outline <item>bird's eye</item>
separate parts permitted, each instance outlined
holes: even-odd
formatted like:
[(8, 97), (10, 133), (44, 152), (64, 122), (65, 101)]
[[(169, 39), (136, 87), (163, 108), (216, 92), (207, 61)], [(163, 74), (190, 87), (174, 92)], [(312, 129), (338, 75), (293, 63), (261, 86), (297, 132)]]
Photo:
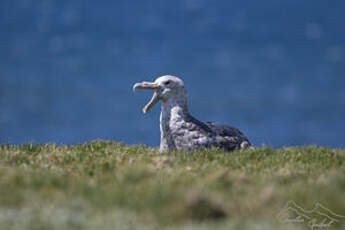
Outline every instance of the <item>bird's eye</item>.
[(171, 82), (172, 81), (167, 81), (163, 84), (165, 85), (169, 85)]

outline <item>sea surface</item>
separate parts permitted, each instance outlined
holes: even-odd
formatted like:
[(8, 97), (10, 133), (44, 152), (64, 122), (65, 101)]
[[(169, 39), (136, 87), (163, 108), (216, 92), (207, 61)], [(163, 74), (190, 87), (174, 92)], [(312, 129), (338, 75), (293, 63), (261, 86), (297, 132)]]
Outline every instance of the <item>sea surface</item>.
[(189, 93), (189, 104), (192, 115), (203, 121), (215, 121), (237, 127), (244, 132), (255, 146), (267, 145), (277, 147), (313, 144), (337, 148), (345, 148), (345, 1), (339, 0), (327, 1), (323, 0), (305, 1), (298, 0), (236, 1), (227, 0), (209, 1), (203, 0), (149, 1), (34, 0), (0, 0), (0, 144), (46, 143), (75, 144), (97, 139), (111, 140), (131, 144), (159, 145), (159, 104), (145, 116), (141, 111), (152, 95), (146, 91), (132, 92), (133, 84), (140, 81), (152, 81), (159, 76), (169, 74), (182, 78)]

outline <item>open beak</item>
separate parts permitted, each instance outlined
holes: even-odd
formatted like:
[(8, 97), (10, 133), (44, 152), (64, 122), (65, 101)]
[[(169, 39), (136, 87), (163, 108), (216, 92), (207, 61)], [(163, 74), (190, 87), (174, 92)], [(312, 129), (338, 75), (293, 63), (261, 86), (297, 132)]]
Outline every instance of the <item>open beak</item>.
[(154, 90), (154, 93), (151, 99), (145, 106), (143, 109), (143, 113), (147, 113), (159, 100), (160, 88), (158, 84), (150, 82), (144, 82), (140, 83), (136, 83), (133, 87), (133, 91), (135, 91), (137, 89), (145, 89)]

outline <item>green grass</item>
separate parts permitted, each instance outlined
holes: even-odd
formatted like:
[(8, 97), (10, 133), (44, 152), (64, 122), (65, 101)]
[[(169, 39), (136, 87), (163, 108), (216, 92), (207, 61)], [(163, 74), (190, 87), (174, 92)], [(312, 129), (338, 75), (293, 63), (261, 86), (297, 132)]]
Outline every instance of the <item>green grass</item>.
[[(27, 144), (19, 146), (0, 145), (0, 229), (33, 229), (65, 230), (70, 229), (195, 229), (311, 229), (300, 223), (280, 223), (276, 215), (284, 208), (288, 201), (292, 200), (305, 209), (311, 209), (317, 201), (335, 213), (345, 215), (345, 150), (336, 150), (312, 146), (292, 148), (274, 149), (265, 147), (232, 152), (230, 153), (215, 149), (191, 153), (182, 153), (176, 152), (159, 154), (156, 149), (143, 146), (128, 146), (114, 142), (97, 141), (80, 145), (62, 146), (51, 144), (41, 145)], [(345, 229), (345, 217), (333, 225), (328, 229)]]

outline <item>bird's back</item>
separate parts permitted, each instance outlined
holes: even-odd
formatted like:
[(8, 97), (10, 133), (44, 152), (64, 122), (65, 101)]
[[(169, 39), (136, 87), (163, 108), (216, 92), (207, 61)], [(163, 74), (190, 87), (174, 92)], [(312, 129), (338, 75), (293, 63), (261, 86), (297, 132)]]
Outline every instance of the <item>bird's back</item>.
[(218, 140), (217, 147), (223, 148), (227, 150), (232, 150), (244, 148), (251, 146), (251, 144), (248, 139), (241, 131), (236, 128), (229, 126), (212, 122), (205, 122), (204, 124), (208, 126), (208, 127), (215, 135), (219, 136)]
[(248, 139), (241, 131), (236, 128), (212, 122), (202, 122), (191, 116), (189, 116), (188, 121), (189, 124), (193, 124), (188, 128), (193, 131), (197, 130), (201, 134), (211, 140), (206, 142), (206, 147), (218, 147), (230, 151), (247, 147), (252, 146)]

